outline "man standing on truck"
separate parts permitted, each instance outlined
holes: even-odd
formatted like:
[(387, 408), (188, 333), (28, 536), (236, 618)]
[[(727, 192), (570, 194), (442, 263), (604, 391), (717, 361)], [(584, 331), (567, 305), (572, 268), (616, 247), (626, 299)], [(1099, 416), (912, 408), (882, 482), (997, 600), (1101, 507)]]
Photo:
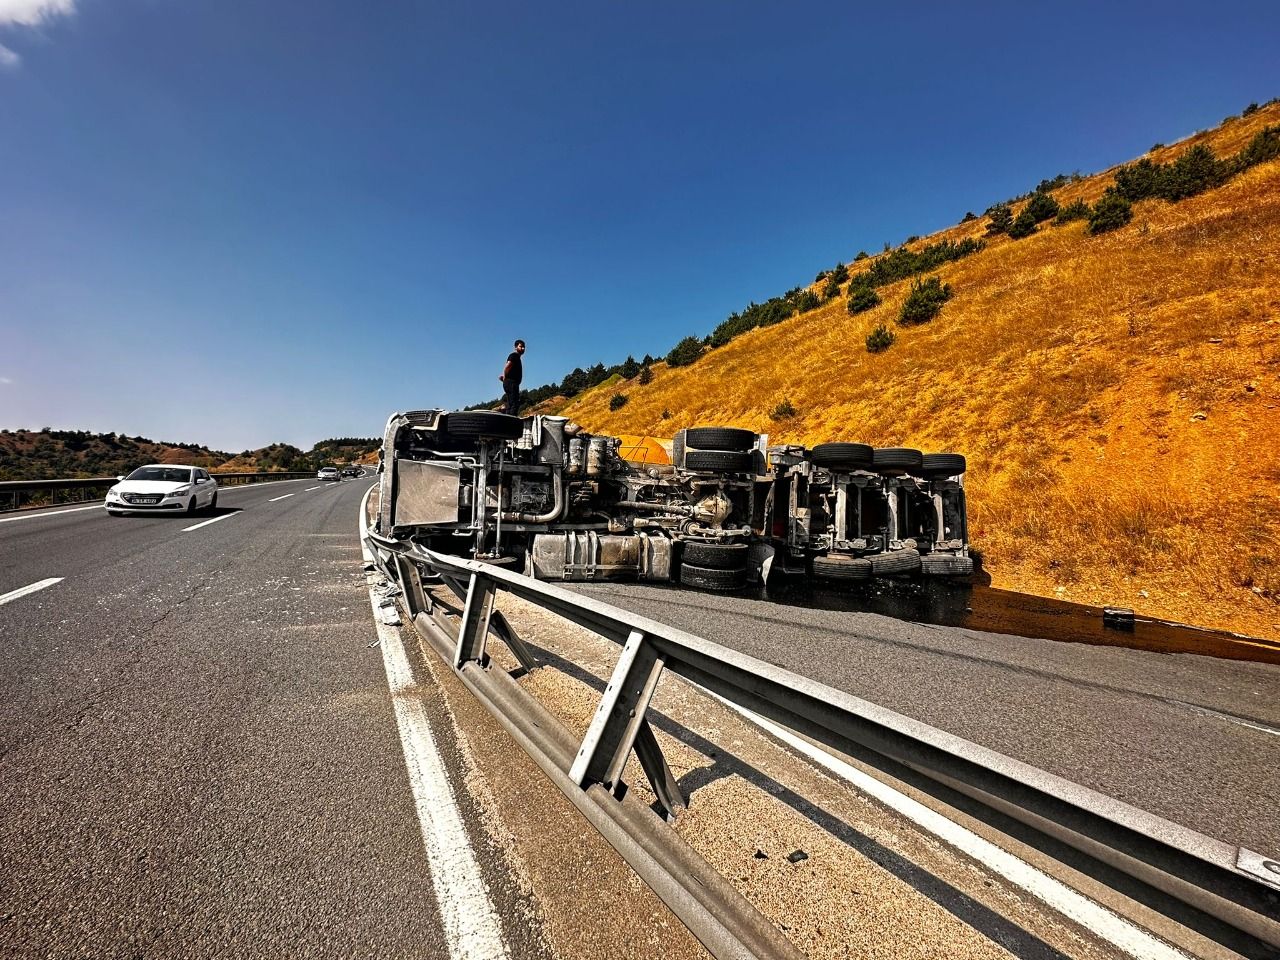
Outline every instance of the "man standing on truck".
[(521, 339), (516, 339), (514, 343), (514, 350), (508, 357), (502, 373), (498, 379), (504, 383), (505, 402), (504, 407), (504, 412), (513, 416), (519, 416), (520, 398), (520, 387), (522, 379), (522, 356), (526, 349), (525, 342)]

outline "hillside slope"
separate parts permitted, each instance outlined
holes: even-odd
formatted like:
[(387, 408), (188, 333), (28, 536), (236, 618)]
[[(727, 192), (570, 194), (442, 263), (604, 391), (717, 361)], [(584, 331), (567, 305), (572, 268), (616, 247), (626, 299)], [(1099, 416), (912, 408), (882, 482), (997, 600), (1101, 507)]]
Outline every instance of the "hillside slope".
[[(1023, 239), (989, 238), (986, 249), (932, 271), (955, 291), (933, 322), (909, 329), (894, 324), (910, 281), (879, 287), (882, 305), (851, 317), (842, 297), (783, 322), (740, 335), (686, 367), (654, 364), (651, 384), (630, 381), (591, 390), (556, 408), (596, 432), (666, 434), (686, 425), (730, 423), (769, 432), (773, 441), (851, 440), (967, 453), (972, 537), (996, 586), (1087, 602), (1130, 605), (1145, 614), (1280, 638), (1280, 159), (1248, 169), (1218, 188), (1176, 203), (1147, 199), (1134, 205), (1132, 222), (1113, 232), (1089, 237), (1082, 222), (1048, 226)], [(1198, 142), (1208, 144), (1221, 156), (1239, 149), (1263, 127), (1280, 122), (1280, 105), (1274, 104), (1150, 155), (1167, 162)], [(1058, 202), (1095, 201), (1114, 178), (1110, 170), (1053, 191)], [(985, 218), (978, 218), (912, 244), (985, 236)], [(894, 330), (898, 341), (884, 353), (868, 354), (863, 338), (880, 322)], [(775, 422), (769, 414), (786, 399), (796, 416)], [(627, 395), (625, 407), (609, 409), (614, 393)]]

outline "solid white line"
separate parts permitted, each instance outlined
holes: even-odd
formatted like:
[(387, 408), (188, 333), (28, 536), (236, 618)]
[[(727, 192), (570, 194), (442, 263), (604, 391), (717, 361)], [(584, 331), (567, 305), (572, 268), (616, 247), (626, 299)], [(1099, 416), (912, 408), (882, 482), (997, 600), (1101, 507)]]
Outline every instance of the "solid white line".
[(717, 696), (726, 705), (817, 763), (980, 863), (1138, 960), (1188, 960), (1186, 954), (1008, 852), (850, 764), (828, 754), (782, 727)]
[(36, 519), (97, 509), (98, 510), (105, 510), (101, 502), (92, 506), (88, 506), (76, 508), (60, 510), (53, 512), (32, 513), (28, 515), (0, 518), (0, 523), (12, 522), (22, 520)]
[(236, 513), (228, 513), (200, 522), (186, 528), (183, 528), (182, 532), (190, 532), (214, 523), (227, 519), (236, 515)]
[(304, 492), (308, 492), (313, 490), (320, 489), (320, 486), (312, 486), (314, 487), (304, 489)]
[(377, 601), (371, 587), (370, 599), (408, 773), (450, 958), (454, 960), (498, 960), (509, 956), (495, 910), (480, 871), (440, 756), (397, 629), (379, 621)]
[(267, 502), (276, 502), (283, 499), (294, 496), (294, 494), (287, 494), (280, 497), (273, 498), (268, 500)]
[[(442, 761), (437, 750), (420, 697), (414, 691), (415, 681), (397, 628), (382, 623), (378, 615), (377, 599), (370, 585), (370, 599), (412, 791), (430, 867), (430, 873), (451, 959), (456, 960), (498, 960), (509, 956), (497, 916), (477, 864)], [(367, 529), (367, 506), (372, 487), (361, 500), (358, 525), (365, 562), (373, 560), (364, 539)]]
[(3, 605), (19, 598), (54, 585), (62, 581), (64, 578), (59, 577), (57, 578), (49, 578), (12, 591), (0, 596), (0, 605)]

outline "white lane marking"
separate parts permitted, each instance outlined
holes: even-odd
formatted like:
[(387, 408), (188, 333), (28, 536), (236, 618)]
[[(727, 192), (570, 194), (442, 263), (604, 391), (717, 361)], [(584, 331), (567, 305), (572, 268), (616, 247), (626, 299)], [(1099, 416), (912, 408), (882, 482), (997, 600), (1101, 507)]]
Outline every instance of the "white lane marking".
[(12, 591), (0, 596), (0, 605), (4, 605), (14, 600), (54, 585), (62, 581), (65, 578), (58, 577), (54, 578), (49, 578)]
[[(415, 681), (397, 628), (382, 623), (378, 615), (377, 598), (371, 583), (369, 594), (409, 777), (450, 957), (454, 960), (498, 960), (509, 956), (495, 911), (469, 841), (444, 766), (437, 749), (420, 697), (414, 691)], [(374, 559), (365, 541), (367, 508), (372, 486), (361, 499), (358, 527), (366, 563)]]
[(189, 527), (183, 528), (182, 532), (190, 532), (237, 515), (233, 512), (224, 514), (195, 524)]
[(320, 489), (320, 486), (312, 486), (314, 487), (304, 489), (304, 492), (308, 492), (313, 490)]
[(287, 494), (282, 496), (271, 499), (266, 502), (275, 502), (294, 496), (294, 494)]
[(468, 837), (419, 695), (415, 691), (415, 681), (397, 629), (379, 621), (377, 601), (371, 586), (370, 598), (392, 701), (444, 933), (452, 960), (498, 960), (509, 956), (497, 916)]
[(717, 696), (721, 702), (817, 763), (967, 855), (1064, 915), (1138, 960), (1188, 960), (1186, 954), (987, 840), (844, 761), (832, 756), (778, 725)]
[(100, 502), (94, 505), (69, 509), (59, 510), (55, 512), (48, 512), (32, 513), (28, 515), (0, 518), (0, 523), (12, 522), (22, 520), (36, 519), (92, 510), (105, 510), (101, 502)]

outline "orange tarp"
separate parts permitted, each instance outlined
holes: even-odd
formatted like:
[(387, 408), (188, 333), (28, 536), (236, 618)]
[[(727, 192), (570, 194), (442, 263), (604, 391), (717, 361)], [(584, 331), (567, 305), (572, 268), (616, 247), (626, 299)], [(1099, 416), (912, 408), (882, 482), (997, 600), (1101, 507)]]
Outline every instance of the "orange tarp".
[(654, 464), (671, 464), (670, 456), (671, 440), (660, 440), (649, 436), (618, 435), (621, 442), (620, 455), (624, 460), (635, 463)]

